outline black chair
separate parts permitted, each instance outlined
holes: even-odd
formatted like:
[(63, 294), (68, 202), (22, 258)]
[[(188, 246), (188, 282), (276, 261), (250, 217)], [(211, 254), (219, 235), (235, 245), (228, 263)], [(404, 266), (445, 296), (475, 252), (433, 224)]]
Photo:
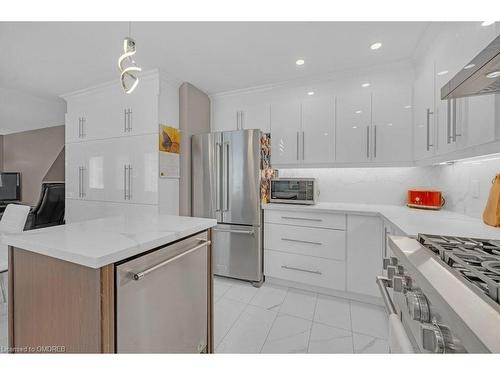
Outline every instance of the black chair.
[(25, 230), (35, 229), (64, 224), (65, 202), (65, 183), (42, 183), (41, 195), (37, 204), (31, 211), (29, 215)]

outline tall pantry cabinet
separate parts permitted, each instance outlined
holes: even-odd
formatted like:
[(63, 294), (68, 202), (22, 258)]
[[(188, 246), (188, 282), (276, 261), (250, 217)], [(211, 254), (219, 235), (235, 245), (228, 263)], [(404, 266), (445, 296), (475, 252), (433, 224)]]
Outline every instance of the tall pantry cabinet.
[(178, 215), (178, 203), (179, 185), (178, 176), (159, 179), (159, 123), (178, 127), (178, 82), (162, 80), (158, 70), (142, 73), (137, 89), (131, 94), (124, 93), (118, 80), (62, 96), (67, 101), (66, 128), (66, 221), (69, 223), (88, 219), (125, 213), (145, 214), (159, 212)]

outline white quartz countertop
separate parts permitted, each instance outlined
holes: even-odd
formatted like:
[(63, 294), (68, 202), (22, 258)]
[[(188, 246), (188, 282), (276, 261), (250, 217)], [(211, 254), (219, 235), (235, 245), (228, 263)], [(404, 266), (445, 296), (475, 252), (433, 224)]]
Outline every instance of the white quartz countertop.
[(153, 215), (115, 216), (29, 231), (18, 234), (6, 234), (2, 236), (2, 243), (8, 245), (93, 268), (97, 268), (123, 260), (146, 251), (169, 243), (215, 226), (217, 222), (213, 219), (208, 219), (157, 214)]
[(491, 227), (483, 223), (481, 219), (468, 216), (455, 212), (444, 210), (435, 211), (431, 210), (414, 209), (405, 206), (389, 205), (379, 205), (335, 202), (321, 202), (314, 205), (272, 204), (263, 205), (264, 210), (277, 210), (318, 211), (337, 213), (349, 213), (353, 214), (378, 215), (390, 222), (397, 227), (408, 236), (416, 237), (420, 233), (455, 236), (473, 237), (487, 239), (495, 239), (500, 240), (500, 228)]

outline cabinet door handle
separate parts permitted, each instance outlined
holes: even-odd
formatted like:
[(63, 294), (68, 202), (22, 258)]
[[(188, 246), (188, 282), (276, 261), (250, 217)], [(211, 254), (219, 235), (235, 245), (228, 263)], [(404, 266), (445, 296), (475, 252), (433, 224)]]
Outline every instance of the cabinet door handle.
[(82, 119), (82, 137), (86, 137), (87, 133), (86, 132), (86, 119), (84, 116)]
[(244, 129), (244, 111), (240, 111), (240, 129)]
[(427, 108), (426, 115), (426, 150), (429, 151), (432, 146), (433, 148), (433, 144), (430, 143), (430, 116), (434, 114), (435, 113), (431, 111), (430, 108)]
[(124, 165), (124, 185), (123, 183), (124, 189), (124, 200), (127, 200), (127, 172), (128, 168), (127, 165)]
[(302, 135), (302, 160), (305, 160), (305, 133), (303, 130)]
[(461, 134), (457, 134), (457, 108), (456, 99), (453, 99), (453, 109), (454, 113), (453, 120), (454, 118), (453, 127), (454, 131), (453, 132), (454, 138), (454, 142), (458, 141), (457, 140), (457, 137), (461, 136)]
[(370, 145), (369, 147), (370, 139), (370, 126), (367, 126), (366, 129), (366, 155), (368, 160), (370, 157)]
[(374, 158), (378, 157), (377, 156), (377, 127), (375, 124), (374, 129)]
[(320, 275), (323, 273), (317, 270), (311, 270), (295, 267), (284, 265), (282, 265), (281, 268), (289, 270), (291, 270), (303, 272), (316, 274)]
[(290, 242), (294, 242), (308, 244), (317, 245), (321, 246), (322, 244), (323, 243), (310, 241), (304, 240), (300, 240), (288, 238), (281, 238), (281, 240)]
[(80, 199), (82, 196), (82, 185), (81, 170), (81, 166), (79, 166), (78, 171), (78, 185), (79, 183), (78, 190), (78, 195)]
[(315, 218), (296, 217), (285, 216), (281, 216), (282, 219), (293, 220), (303, 220), (308, 221), (321, 222), (324, 220)]
[(82, 136), (82, 118), (80, 117), (78, 118), (79, 130), (78, 137), (81, 138)]
[(132, 126), (132, 118), (133, 112), (131, 108), (129, 108), (128, 111), (128, 131), (131, 132), (133, 127)]
[(297, 155), (296, 159), (299, 160), (299, 132), (297, 131), (296, 137), (297, 135), (296, 144), (296, 155)]
[(128, 131), (127, 122), (127, 109), (124, 109), (124, 132), (127, 132)]
[(237, 111), (236, 114), (236, 127), (237, 125), (236, 129), (239, 130), (240, 128), (240, 111)]
[(129, 163), (128, 168), (128, 200), (131, 200), (131, 183), (132, 167)]
[(451, 127), (452, 127), (451, 124), (452, 123), (451, 118), (451, 99), (448, 99), (447, 102), (447, 124), (446, 122), (447, 128), (447, 132), (446, 136), (447, 140), (447, 144), (449, 144), (452, 142), (453, 138)]

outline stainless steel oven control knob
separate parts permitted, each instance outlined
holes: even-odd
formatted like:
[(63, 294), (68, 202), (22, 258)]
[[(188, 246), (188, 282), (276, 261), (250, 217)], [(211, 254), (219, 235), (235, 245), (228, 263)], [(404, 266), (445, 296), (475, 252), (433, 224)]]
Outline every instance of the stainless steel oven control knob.
[(392, 280), (395, 275), (396, 277), (397, 271), (397, 267), (395, 266), (388, 266), (387, 269), (387, 277), (389, 280), (392, 287)]
[(393, 288), (395, 292), (405, 293), (411, 290), (412, 288), (412, 281), (410, 277), (408, 276), (394, 276), (393, 281), (392, 279), (393, 284)]
[(390, 266), (396, 266), (398, 263), (398, 259), (394, 257), (383, 258), (383, 269), (385, 270)]
[(430, 310), (428, 302), (426, 298), (423, 293), (419, 290), (412, 290), (414, 291), (409, 291), (405, 294), (406, 298), (407, 305), (409, 310), (409, 313), (412, 319), (425, 323), (430, 321)]
[(424, 349), (433, 353), (447, 353), (454, 352), (454, 344), (452, 336), (450, 330), (446, 327), (434, 322), (430, 324), (423, 324), (421, 328), (422, 328), (422, 345)]

